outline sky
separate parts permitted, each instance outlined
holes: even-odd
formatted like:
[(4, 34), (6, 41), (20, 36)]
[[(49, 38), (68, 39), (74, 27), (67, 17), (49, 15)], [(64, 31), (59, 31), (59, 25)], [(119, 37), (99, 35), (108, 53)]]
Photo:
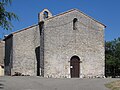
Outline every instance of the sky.
[(105, 40), (108, 41), (114, 40), (116, 38), (120, 37), (120, 4), (120, 0), (13, 0), (12, 3), (12, 5), (10, 5), (7, 7), (6, 8), (7, 10), (13, 12), (18, 15), (19, 19), (19, 21), (12, 21), (13, 27), (12, 31), (8, 30), (9, 31), (3, 30), (0, 26), (0, 38), (1, 38), (5, 35), (7, 35), (11, 33), (22, 29), (27, 27), (38, 23), (38, 13), (42, 11), (45, 7), (46, 8), (54, 15), (64, 12), (71, 9), (76, 8), (88, 15), (104, 24), (105, 25), (107, 26), (105, 30)]

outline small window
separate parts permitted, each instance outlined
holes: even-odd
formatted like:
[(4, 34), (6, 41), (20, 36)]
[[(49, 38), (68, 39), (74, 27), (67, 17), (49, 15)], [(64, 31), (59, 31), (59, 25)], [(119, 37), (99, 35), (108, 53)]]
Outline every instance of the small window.
[(78, 18), (74, 18), (73, 21), (73, 30), (76, 30), (77, 28), (76, 24), (78, 20), (76, 19)]
[(44, 13), (44, 19), (48, 18), (48, 12), (46, 10)]

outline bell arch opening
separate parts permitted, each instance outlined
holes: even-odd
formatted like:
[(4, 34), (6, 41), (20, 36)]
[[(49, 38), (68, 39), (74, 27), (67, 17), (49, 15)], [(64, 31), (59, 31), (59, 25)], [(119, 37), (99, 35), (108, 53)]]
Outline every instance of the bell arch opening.
[(43, 16), (44, 14), (44, 19), (48, 18), (48, 12), (46, 11), (44, 11)]

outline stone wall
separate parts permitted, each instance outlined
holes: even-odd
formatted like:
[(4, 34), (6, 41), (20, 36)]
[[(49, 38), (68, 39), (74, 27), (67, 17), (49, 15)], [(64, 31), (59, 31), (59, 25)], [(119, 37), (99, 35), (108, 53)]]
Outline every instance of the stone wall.
[[(104, 55), (104, 26), (87, 16), (77, 10), (74, 10), (67, 13), (56, 16), (52, 18), (48, 18), (48, 19), (44, 21), (44, 26), (45, 24), (44, 31), (44, 76), (47, 77), (60, 78), (65, 77), (70, 78), (70, 58), (75, 55), (77, 55), (80, 59), (81, 60), (80, 67), (80, 76), (81, 78), (86, 77), (100, 77), (104, 76)], [(73, 30), (73, 19), (76, 18), (78, 19), (77, 24), (77, 29), (75, 30)]]
[(34, 76), (39, 75), (36, 73), (40, 71), (37, 71), (39, 66), (37, 65), (39, 65), (37, 60), (39, 60), (39, 54), (38, 56), (40, 44), (40, 37), (39, 28), (36, 24), (35, 26), (33, 26), (29, 28), (26, 29), (28, 30), (22, 30), (24, 31), (17, 32), (13, 34), (13, 60), (12, 75), (14, 75), (16, 71), (17, 72), (22, 73), (24, 75), (29, 75)]
[(4, 41), (0, 41), (0, 65), (3, 65), (4, 67), (4, 57), (5, 59), (4, 55), (5, 56), (4, 52), (5, 54), (5, 42)]
[[(70, 61), (71, 57), (77, 55), (80, 59), (80, 78), (101, 77), (105, 76), (104, 75), (104, 68), (105, 64), (104, 59), (105, 61), (104, 48), (104, 29), (105, 27), (100, 23), (79, 11), (77, 10), (72, 10), (59, 15), (55, 16), (52, 17), (52, 15), (48, 10), (44, 9), (39, 15), (39, 20), (38, 20), (41, 24), (32, 26), (28, 28), (22, 30), (9, 35), (10, 37), (5, 39), (6, 43), (6, 47), (5, 66), (5, 71), (8, 76), (9, 74), (14, 75), (16, 71), (17, 72), (21, 73), (24, 75), (29, 75), (33, 76), (40, 75), (45, 77), (62, 78), (69, 78), (71, 77), (70, 72)], [(49, 18), (43, 19), (43, 15), (44, 11), (48, 11), (49, 13), (48, 14)], [(76, 27), (75, 31), (74, 29), (73, 31), (73, 18), (77, 18)], [(44, 22), (42, 26), (42, 24), (43, 20)]]
[(5, 59), (4, 63), (5, 69), (5, 75), (11, 75), (12, 59), (13, 61), (12, 56), (13, 58), (13, 36), (10, 34), (5, 40)]
[(4, 64), (5, 52), (5, 42), (1, 40), (0, 43), (0, 76), (4, 76)]

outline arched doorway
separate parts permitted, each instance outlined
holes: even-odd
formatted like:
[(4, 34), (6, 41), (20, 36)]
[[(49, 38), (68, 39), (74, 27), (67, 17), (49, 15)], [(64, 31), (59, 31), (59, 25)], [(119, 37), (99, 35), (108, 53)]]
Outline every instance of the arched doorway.
[(70, 70), (71, 78), (79, 78), (80, 70), (80, 58), (77, 56), (73, 56), (72, 58), (71, 56), (70, 63)]

